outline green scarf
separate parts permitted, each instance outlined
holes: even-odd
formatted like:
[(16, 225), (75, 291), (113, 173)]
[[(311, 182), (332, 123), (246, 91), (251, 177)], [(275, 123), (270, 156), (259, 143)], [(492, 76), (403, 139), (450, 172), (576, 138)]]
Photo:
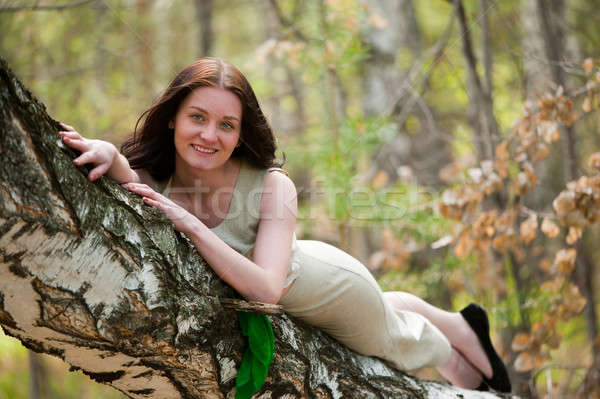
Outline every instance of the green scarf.
[(266, 315), (244, 312), (238, 312), (238, 317), (243, 336), (248, 336), (248, 346), (243, 356), (236, 380), (236, 388), (235, 399), (248, 399), (261, 388), (265, 381), (267, 376), (269, 367), (273, 360), (274, 348), (274, 336), (271, 324), (269, 319)]

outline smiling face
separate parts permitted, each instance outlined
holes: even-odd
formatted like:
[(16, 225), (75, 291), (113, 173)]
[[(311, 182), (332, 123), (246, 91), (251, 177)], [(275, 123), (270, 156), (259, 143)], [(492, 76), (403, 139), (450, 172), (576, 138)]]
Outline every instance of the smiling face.
[(217, 169), (227, 163), (240, 138), (242, 115), (242, 106), (238, 97), (230, 91), (215, 87), (200, 87), (193, 90), (181, 103), (174, 118), (168, 126), (174, 129), (175, 159), (176, 169), (185, 168), (190, 168), (191, 172)]

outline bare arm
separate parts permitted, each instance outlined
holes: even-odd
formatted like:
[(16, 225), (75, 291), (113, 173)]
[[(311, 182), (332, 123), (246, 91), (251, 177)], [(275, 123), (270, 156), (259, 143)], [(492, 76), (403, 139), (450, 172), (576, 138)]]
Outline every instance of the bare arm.
[(147, 186), (135, 183), (126, 185), (130, 190), (143, 196), (146, 203), (153, 206), (166, 213), (177, 229), (187, 235), (211, 267), (221, 278), (248, 300), (269, 303), (277, 303), (281, 296), (290, 261), (292, 240), (297, 212), (296, 191), (294, 184), (288, 177), (280, 173), (269, 173), (266, 178), (260, 208), (260, 221), (254, 249), (253, 261), (248, 259), (231, 248), (199, 220), (169, 199), (155, 192)]
[(89, 180), (93, 181), (105, 174), (120, 183), (134, 182), (138, 183), (143, 181), (135, 170), (131, 168), (126, 158), (118, 152), (117, 148), (112, 144), (107, 141), (86, 139), (82, 136), (72, 127), (63, 123), (62, 125), (66, 130), (58, 132), (67, 146), (81, 152), (81, 155), (72, 161), (77, 165), (82, 165), (91, 163), (94, 166), (88, 175)]

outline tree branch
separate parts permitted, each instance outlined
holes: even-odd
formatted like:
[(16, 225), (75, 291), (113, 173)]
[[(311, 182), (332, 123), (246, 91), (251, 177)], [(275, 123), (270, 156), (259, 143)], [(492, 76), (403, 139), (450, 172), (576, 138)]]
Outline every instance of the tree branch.
[[(190, 243), (177, 233), (165, 217), (105, 176), (93, 183), (87, 181), (85, 168), (76, 168), (72, 162), (75, 153), (63, 145), (57, 133), (60, 127), (12, 74), (4, 61), (0, 60), (0, 230), (0, 324), (5, 333), (18, 339), (31, 350), (56, 355), (97, 381), (111, 386), (132, 398), (188, 399), (233, 397), (237, 372), (245, 346), (234, 312), (224, 308), (220, 298), (232, 298), (237, 294), (219, 279)], [(439, 397), (490, 398), (495, 396), (412, 378), (374, 358), (358, 355), (318, 330), (283, 315), (271, 316), (276, 342), (275, 358), (260, 394), (266, 397), (409, 397), (414, 398)]]

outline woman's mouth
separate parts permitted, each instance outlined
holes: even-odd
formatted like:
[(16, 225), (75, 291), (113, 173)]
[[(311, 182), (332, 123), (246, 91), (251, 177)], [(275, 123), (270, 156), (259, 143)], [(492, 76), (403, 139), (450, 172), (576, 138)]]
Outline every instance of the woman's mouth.
[(219, 150), (207, 148), (199, 145), (191, 144), (192, 148), (196, 151), (205, 154), (212, 154), (217, 152)]

